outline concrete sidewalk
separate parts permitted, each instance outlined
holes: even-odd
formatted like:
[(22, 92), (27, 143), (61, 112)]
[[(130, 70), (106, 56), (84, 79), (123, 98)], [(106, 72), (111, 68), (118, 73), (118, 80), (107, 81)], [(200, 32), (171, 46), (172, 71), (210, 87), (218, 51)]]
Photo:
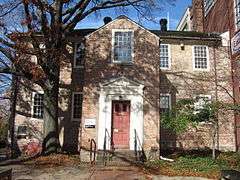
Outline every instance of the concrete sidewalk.
[(160, 175), (156, 175), (148, 174), (142, 171), (138, 168), (130, 166), (122, 167), (93, 167), (73, 166), (71, 167), (69, 166), (42, 168), (32, 166), (18, 165), (13, 165), (9, 166), (6, 166), (6, 168), (13, 168), (13, 180), (151, 180), (149, 179), (156, 180), (207, 180), (206, 178), (192, 177), (169, 177)]

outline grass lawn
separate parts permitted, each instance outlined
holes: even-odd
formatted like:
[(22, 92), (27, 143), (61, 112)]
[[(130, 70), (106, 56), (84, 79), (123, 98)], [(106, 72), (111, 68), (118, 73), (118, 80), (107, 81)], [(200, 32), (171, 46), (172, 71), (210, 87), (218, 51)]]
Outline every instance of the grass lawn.
[(147, 162), (146, 165), (147, 168), (158, 170), (160, 174), (171, 176), (198, 176), (216, 179), (218, 179), (220, 175), (220, 170), (227, 170), (232, 169), (240, 171), (240, 155), (239, 153), (227, 152), (218, 152), (218, 156), (217, 156), (216, 160), (212, 160), (211, 156), (211, 152), (207, 151), (200, 151), (202, 152), (196, 151), (193, 151), (189, 152), (179, 152), (172, 154), (171, 154), (166, 157), (173, 158), (175, 162), (169, 162), (161, 160), (151, 161)]

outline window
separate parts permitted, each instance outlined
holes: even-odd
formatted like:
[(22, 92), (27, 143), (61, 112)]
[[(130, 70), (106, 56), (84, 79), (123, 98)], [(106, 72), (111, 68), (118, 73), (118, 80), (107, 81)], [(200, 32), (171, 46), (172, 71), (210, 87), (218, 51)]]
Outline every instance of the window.
[(165, 69), (169, 69), (170, 67), (170, 45), (164, 44), (160, 44), (160, 68)]
[(199, 70), (197, 69), (204, 70), (208, 70), (208, 50), (207, 46), (194, 46), (193, 49), (194, 61), (194, 65), (193, 63), (194, 68), (192, 69)]
[(74, 67), (83, 67), (83, 61), (85, 53), (85, 47), (83, 43), (82, 42), (80, 43), (76, 43), (75, 46), (75, 50), (74, 63)]
[(72, 119), (75, 120), (80, 120), (81, 118), (82, 112), (82, 108), (83, 94), (79, 92), (74, 92), (72, 96)]
[(171, 107), (171, 98), (170, 94), (161, 94), (160, 97), (160, 112), (163, 113), (169, 112), (169, 111)]
[(43, 93), (33, 93), (33, 118), (37, 118), (42, 119), (43, 117), (44, 111), (44, 107), (43, 103), (44, 95)]
[(25, 125), (19, 125), (17, 128), (17, 135), (26, 135), (27, 133), (27, 126)]
[(236, 24), (237, 28), (240, 28), (240, 0), (235, 0), (235, 5), (236, 19)]
[(119, 30), (120, 31), (116, 30), (117, 31), (113, 31), (113, 62), (120, 63), (131, 63), (133, 59), (133, 31), (125, 30), (123, 31)]
[(215, 2), (215, 0), (204, 0), (204, 9), (205, 17), (207, 15), (210, 10), (213, 6)]
[(19, 125), (17, 128), (17, 133), (16, 134), (18, 139), (25, 138), (27, 138), (28, 134), (29, 136), (28, 131), (28, 127), (25, 125)]
[(195, 97), (194, 107), (195, 111), (195, 113), (197, 113), (204, 108), (205, 105), (211, 101), (211, 96), (209, 95), (199, 95)]

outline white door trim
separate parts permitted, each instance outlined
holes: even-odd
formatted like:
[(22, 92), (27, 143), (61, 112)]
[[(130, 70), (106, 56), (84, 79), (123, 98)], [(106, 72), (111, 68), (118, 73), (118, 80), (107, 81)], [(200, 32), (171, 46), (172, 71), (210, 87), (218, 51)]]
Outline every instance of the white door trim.
[[(131, 86), (130, 84), (126, 85), (130, 81), (126, 82), (119, 83), (120, 81), (124, 81), (127, 79), (119, 79), (116, 87), (116, 82), (111, 84), (111, 83), (106, 86), (102, 86), (101, 88), (99, 100), (99, 109), (98, 132), (98, 146), (97, 146), (99, 150), (105, 150), (103, 149), (110, 150), (111, 148), (111, 140), (112, 118), (112, 100), (125, 100), (130, 101), (131, 105), (130, 118), (130, 130), (129, 137), (130, 135), (129, 144), (130, 150), (135, 150), (137, 146), (137, 151), (141, 149), (143, 142), (143, 124), (144, 126), (143, 117), (143, 86), (142, 84)], [(137, 144), (135, 147), (135, 129), (138, 137)], [(124, 86), (119, 86), (121, 84)]]

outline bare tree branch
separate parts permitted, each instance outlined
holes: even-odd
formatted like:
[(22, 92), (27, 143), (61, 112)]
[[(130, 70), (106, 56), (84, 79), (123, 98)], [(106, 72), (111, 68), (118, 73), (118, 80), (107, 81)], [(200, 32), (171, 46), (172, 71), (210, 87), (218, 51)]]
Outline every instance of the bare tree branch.
[[(4, 14), (0, 14), (0, 18), (1, 18), (11, 13), (23, 3), (20, 1), (18, 2), (12, 7), (6, 10), (8, 11), (4, 12), (2, 13)], [(6, 9), (6, 8), (5, 7), (5, 9)]]
[(86, 8), (86, 7), (82, 10), (79, 11), (68, 24), (65, 25), (64, 29), (68, 31), (72, 31), (75, 27), (79, 21), (80, 21), (86, 17), (94, 12), (99, 11), (97, 10), (109, 9), (117, 7), (124, 7), (136, 4), (143, 1), (144, 0), (133, 0), (131, 3), (131, 4), (125, 0), (117, 0), (115, 1), (106, 1), (96, 5), (97, 6), (95, 6), (84, 12), (84, 11)]

